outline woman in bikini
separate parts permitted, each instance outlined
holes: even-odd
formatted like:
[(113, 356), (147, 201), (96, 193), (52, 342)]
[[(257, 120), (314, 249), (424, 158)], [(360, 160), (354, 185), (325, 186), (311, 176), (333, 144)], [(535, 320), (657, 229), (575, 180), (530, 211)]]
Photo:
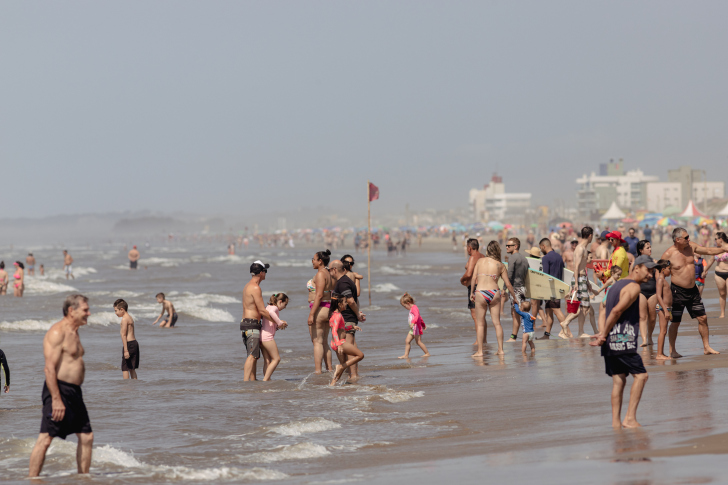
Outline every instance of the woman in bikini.
[(486, 257), (479, 259), (474, 268), (471, 286), (471, 300), (475, 302), (477, 346), (477, 350), (473, 357), (483, 357), (483, 336), (486, 323), (486, 312), (490, 309), (498, 343), (498, 355), (503, 355), (503, 332), (500, 321), (501, 309), (500, 305), (501, 291), (498, 286), (498, 280), (502, 278), (506, 287), (512, 295), (516, 294), (507, 275), (506, 267), (501, 261), (501, 252), (500, 247), (496, 241), (492, 241), (487, 245)]
[(0, 295), (6, 295), (7, 291), (9, 277), (7, 272), (5, 270), (5, 265), (4, 261), (0, 261)]
[[(726, 296), (727, 291), (728, 269), (728, 253), (723, 253), (712, 258), (705, 270), (706, 275), (713, 264), (717, 263), (715, 270), (715, 280), (719, 293), (719, 299), (721, 311), (719, 318), (725, 318)], [(725, 232), (716, 232), (714, 239), (717, 247), (722, 248), (728, 247), (728, 237)]]
[(330, 260), (331, 251), (327, 250), (317, 252), (312, 259), (312, 267), (317, 270), (316, 275), (307, 283), (310, 311), (308, 319), (308, 324), (314, 352), (315, 373), (320, 374), (324, 362), (327, 371), (332, 370), (331, 352), (327, 344), (329, 329), (329, 320), (328, 316), (331, 303), (331, 291), (333, 287), (333, 282), (327, 267)]
[[(656, 278), (650, 278), (647, 282), (640, 284), (640, 295), (639, 299), (640, 319), (640, 331), (642, 338), (642, 342), (641, 346), (645, 347), (653, 344), (652, 335), (656, 326), (657, 316), (656, 308), (658, 304), (657, 298)], [(652, 252), (651, 242), (646, 240), (642, 240), (637, 243), (637, 252), (638, 256), (642, 255), (651, 256)]]
[(24, 292), (24, 267), (23, 263), (17, 261), (13, 264), (16, 268), (16, 271), (14, 275), (15, 282), (14, 283), (14, 296), (18, 297), (22, 297)]

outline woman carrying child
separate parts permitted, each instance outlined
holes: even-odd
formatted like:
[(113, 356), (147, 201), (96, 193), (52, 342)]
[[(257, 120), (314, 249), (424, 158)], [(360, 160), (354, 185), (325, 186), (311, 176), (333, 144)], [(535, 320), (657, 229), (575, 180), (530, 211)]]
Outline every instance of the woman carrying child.
[(287, 327), (287, 322), (279, 319), (279, 312), (285, 309), (289, 300), (288, 296), (284, 293), (277, 293), (272, 295), (266, 308), (272, 319), (272, 320), (262, 318), (262, 328), (260, 334), (260, 345), (264, 360), (264, 365), (263, 369), (264, 375), (263, 381), (269, 381), (273, 373), (281, 361), (277, 345), (274, 338), (277, 329), (283, 329)]
[(409, 354), (411, 349), (411, 344), (412, 340), (415, 340), (416, 344), (423, 350), (425, 358), (431, 356), (430, 355), (425, 345), (421, 340), (423, 331), (427, 327), (421, 316), (418, 308), (413, 297), (406, 292), (400, 299), (400, 303), (405, 309), (409, 310), (409, 317), (408, 317), (410, 329), (405, 341), (405, 354), (397, 358), (402, 359), (409, 358)]

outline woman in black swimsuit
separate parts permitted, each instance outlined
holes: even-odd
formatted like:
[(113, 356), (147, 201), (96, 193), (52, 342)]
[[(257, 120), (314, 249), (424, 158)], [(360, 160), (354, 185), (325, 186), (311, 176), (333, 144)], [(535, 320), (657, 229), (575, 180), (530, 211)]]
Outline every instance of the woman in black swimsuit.
[[(728, 270), (728, 253), (723, 253), (712, 258), (705, 270), (706, 274), (713, 264), (717, 263), (715, 270), (715, 280), (719, 293), (719, 299), (721, 311), (719, 318), (725, 318), (726, 296), (727, 292)], [(717, 247), (721, 248), (728, 247), (728, 237), (725, 232), (716, 232), (714, 238)]]
[[(656, 281), (654, 277), (640, 284), (640, 333), (642, 337), (642, 347), (653, 345), (652, 336), (656, 323), (656, 319), (657, 315), (656, 310), (657, 305), (656, 286)], [(646, 240), (642, 240), (637, 243), (637, 256), (646, 255), (651, 257), (652, 251), (651, 243)]]

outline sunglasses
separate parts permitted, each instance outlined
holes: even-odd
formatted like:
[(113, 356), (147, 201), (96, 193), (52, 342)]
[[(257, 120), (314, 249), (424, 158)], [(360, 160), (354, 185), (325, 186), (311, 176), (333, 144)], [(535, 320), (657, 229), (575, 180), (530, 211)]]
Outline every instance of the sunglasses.
[(506, 244), (506, 247), (514, 247), (517, 245), (513, 244)]
[(356, 263), (353, 261), (348, 261), (348, 260), (344, 262), (348, 263), (351, 267), (352, 266)]

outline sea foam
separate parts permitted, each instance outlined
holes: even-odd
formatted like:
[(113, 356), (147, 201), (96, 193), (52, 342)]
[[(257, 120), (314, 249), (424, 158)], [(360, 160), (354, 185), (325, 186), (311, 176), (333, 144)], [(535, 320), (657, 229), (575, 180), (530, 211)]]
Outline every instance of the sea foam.
[(313, 418), (309, 420), (299, 421), (277, 426), (270, 429), (270, 431), (283, 435), (292, 436), (299, 436), (306, 433), (313, 433), (341, 428), (340, 424), (321, 418)]
[(308, 442), (298, 444), (280, 447), (273, 450), (252, 454), (242, 459), (247, 462), (256, 462), (269, 463), (290, 460), (302, 460), (316, 458), (331, 454), (324, 446)]

